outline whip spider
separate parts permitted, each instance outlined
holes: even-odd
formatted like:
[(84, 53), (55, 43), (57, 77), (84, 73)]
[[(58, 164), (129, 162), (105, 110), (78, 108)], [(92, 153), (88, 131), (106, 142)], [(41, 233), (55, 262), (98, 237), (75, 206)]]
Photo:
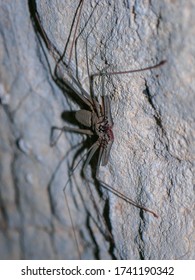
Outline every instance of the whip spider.
[[(82, 170), (83, 176), (88, 182), (87, 173), (87, 168), (94, 155), (98, 153), (95, 171), (95, 181), (101, 186), (136, 207), (151, 214), (155, 217), (158, 217), (155, 212), (136, 202), (117, 190), (112, 186), (110, 186), (102, 181), (99, 176), (99, 170), (100, 166), (106, 166), (108, 162), (111, 149), (114, 140), (113, 127), (114, 123), (112, 115), (112, 110), (109, 96), (105, 87), (105, 77), (107, 76), (128, 74), (153, 69), (163, 65), (166, 61), (162, 61), (155, 65), (140, 69), (121, 71), (114, 71), (110, 72), (105, 69), (89, 76), (90, 83), (89, 92), (84, 89), (80, 82), (74, 74), (70, 66), (76, 41), (79, 35), (78, 29), (82, 12), (84, 8), (85, 1), (81, 0), (78, 5), (72, 25), (68, 41), (70, 40), (72, 34), (72, 41), (68, 58), (64, 57), (67, 51), (67, 46), (65, 47), (64, 52), (61, 53), (51, 41), (45, 31), (36, 7), (36, 2), (34, 2), (34, 6), (31, 12), (33, 23), (41, 44), (43, 41), (47, 49), (56, 63), (53, 78), (57, 85), (62, 89), (65, 94), (78, 103), (81, 107), (81, 109), (77, 110), (74, 117), (79, 125), (78, 127), (67, 126), (67, 125), (60, 128), (56, 126), (52, 127), (52, 139), (55, 138), (50, 145), (54, 146), (64, 131), (67, 131), (75, 133), (84, 134), (88, 137), (95, 140), (86, 153), (86, 160), (83, 156), (80, 160), (84, 160), (84, 164)], [(94, 92), (93, 84), (96, 77), (101, 78), (101, 85), (102, 91), (101, 96), (99, 100)], [(107, 234), (109, 239), (113, 242), (113, 238), (109, 229), (107, 227)], [(56, 133), (57, 130), (59, 132), (57, 138), (53, 137)], [(65, 192), (67, 184), (66, 184), (63, 191), (66, 199), (66, 194)], [(94, 200), (95, 207), (98, 208)], [(79, 244), (77, 244), (78, 250), (79, 252)], [(89, 68), (87, 64), (88, 71), (89, 73)], [(75, 168), (73, 167), (72, 174)], [(89, 23), (87, 22), (85, 26)]]

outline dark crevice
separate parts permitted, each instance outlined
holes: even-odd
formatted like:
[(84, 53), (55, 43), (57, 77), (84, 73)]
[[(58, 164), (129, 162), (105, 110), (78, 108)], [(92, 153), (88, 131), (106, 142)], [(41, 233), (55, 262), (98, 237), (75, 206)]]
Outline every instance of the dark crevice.
[[(90, 224), (90, 219), (92, 218), (92, 221), (95, 222), (96, 226), (100, 229), (98, 225), (96, 224), (95, 220), (94, 220), (89, 212), (88, 211), (86, 226), (88, 230), (90, 238), (91, 237), (93, 244), (93, 253), (96, 260), (100, 260), (101, 258), (100, 249), (101, 251), (101, 249), (96, 241), (95, 235), (92, 228)], [(114, 243), (113, 239), (101, 230), (101, 232), (106, 240), (108, 241), (110, 246), (108, 251), (113, 261), (117, 259), (114, 253), (115, 246)], [(108, 204), (104, 207), (106, 208), (104, 212), (110, 211), (109, 210), (108, 203), (105, 204)], [(106, 226), (108, 227), (107, 223)]]
[[(146, 80), (145, 79), (145, 84), (146, 88), (143, 92), (147, 98), (147, 99), (149, 103), (153, 109), (155, 113), (153, 116), (155, 120), (159, 133), (159, 141), (161, 142), (164, 147), (166, 151), (164, 155), (166, 158), (166, 156), (170, 156), (173, 157), (173, 156), (170, 152), (169, 145), (169, 139), (168, 139), (166, 131), (162, 123), (162, 119), (160, 113), (155, 106), (154, 101), (153, 103), (153, 98), (149, 90), (149, 88)], [(179, 159), (174, 156), (177, 160), (179, 160)]]
[(113, 237), (111, 233), (112, 232), (112, 228), (110, 218), (109, 216), (110, 210), (109, 200), (107, 199), (105, 203), (104, 209), (103, 216), (105, 220), (108, 230), (109, 231), (111, 236), (108, 241), (110, 246), (108, 251), (112, 259), (115, 260), (117, 259), (114, 253), (114, 251), (116, 248)]
[(15, 162), (17, 159), (17, 153), (15, 150), (13, 153), (13, 156), (10, 168), (11, 169), (12, 179), (14, 183), (15, 189), (15, 202), (16, 208), (19, 214), (21, 227), (19, 240), (20, 240), (20, 249), (21, 254), (20, 259), (25, 259), (25, 252), (24, 235), (24, 216), (23, 211), (21, 208), (20, 200), (21, 194), (20, 196), (19, 182), (15, 170)]
[(137, 15), (135, 6), (133, 5), (132, 9), (132, 13), (134, 17), (134, 22), (136, 22)]
[(138, 232), (139, 239), (138, 242), (138, 248), (140, 259), (141, 260), (145, 260), (144, 252), (144, 248), (143, 233), (143, 225), (144, 217), (143, 210), (141, 210), (140, 213), (140, 222)]
[(0, 210), (2, 219), (1, 221), (0, 228), (2, 231), (6, 231), (8, 227), (7, 223), (8, 219), (8, 217), (6, 207), (4, 202), (1, 196), (0, 197)]
[(159, 30), (160, 24), (162, 20), (162, 18), (161, 13), (160, 13), (157, 19), (156, 30), (157, 28), (157, 33), (160, 33), (158, 32)]
[(93, 247), (93, 252), (96, 260), (100, 260), (100, 250), (95, 238), (93, 231), (90, 225), (90, 215), (87, 215), (87, 217), (86, 226), (89, 232), (91, 239), (92, 239), (94, 248)]
[(147, 98), (148, 101), (152, 108), (154, 109), (155, 113), (154, 117), (157, 125), (163, 130), (163, 126), (162, 124), (161, 117), (154, 104), (153, 99), (150, 93), (148, 85), (146, 79), (145, 81), (145, 85), (146, 89), (143, 92)]
[(160, 128), (162, 133), (165, 135), (166, 135), (166, 133), (163, 126), (160, 113), (159, 112), (156, 108), (154, 104), (152, 95), (150, 93), (148, 85), (146, 79), (145, 81), (145, 85), (146, 89), (143, 92), (145, 96), (146, 96), (149, 103), (155, 112), (154, 116), (153, 114), (156, 123), (159, 128)]

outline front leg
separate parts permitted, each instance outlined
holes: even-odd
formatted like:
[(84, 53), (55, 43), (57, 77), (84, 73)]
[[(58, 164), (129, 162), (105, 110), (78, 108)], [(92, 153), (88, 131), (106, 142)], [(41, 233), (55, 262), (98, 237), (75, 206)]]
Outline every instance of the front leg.
[[(50, 144), (51, 147), (55, 146), (57, 142), (61, 136), (64, 131), (68, 131), (78, 133), (89, 135), (94, 135), (94, 134), (91, 130), (87, 129), (83, 129), (71, 127), (65, 126), (61, 128), (57, 127), (53, 126), (55, 127), (52, 127), (51, 131)], [(60, 134), (56, 137), (54, 141), (52, 141), (54, 132), (54, 130), (60, 130)]]

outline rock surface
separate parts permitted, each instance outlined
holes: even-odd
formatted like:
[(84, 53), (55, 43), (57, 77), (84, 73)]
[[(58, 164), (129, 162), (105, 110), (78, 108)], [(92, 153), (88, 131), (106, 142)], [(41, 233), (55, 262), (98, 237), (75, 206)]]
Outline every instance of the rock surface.
[[(66, 123), (61, 116), (63, 112), (69, 112), (79, 109), (78, 105), (70, 100), (52, 78), (55, 62), (32, 24), (33, 8), (34, 1), (13, 0), (0, 2), (0, 121), (0, 259), (78, 259), (78, 251), (63, 189), (71, 173), (70, 168), (74, 159), (74, 164), (81, 160), (67, 184), (65, 192), (72, 217), (82, 259), (195, 259), (194, 216), (195, 195), (193, 187), (194, 135), (195, 49), (195, 5), (193, 0), (135, 1), (98, 1), (85, 1), (79, 26), (80, 34), (71, 61), (72, 72), (79, 80), (85, 89), (89, 92), (89, 82), (87, 70), (87, 58), (89, 63), (89, 73), (93, 74), (107, 67), (106, 71), (117, 71), (147, 67), (166, 59), (167, 63), (160, 68), (140, 73), (106, 76), (105, 81), (106, 94), (110, 95), (114, 126), (115, 141), (112, 148), (108, 166), (100, 168), (100, 178), (120, 192), (151, 209), (160, 216), (157, 220), (151, 214), (141, 211), (103, 188), (97, 190), (98, 184), (89, 166), (87, 170), (91, 182), (84, 182), (81, 172), (85, 157), (86, 150), (78, 151), (87, 137), (69, 132), (64, 133), (54, 147), (50, 147), (51, 126), (62, 127)], [(65, 58), (69, 57), (71, 41), (68, 37), (79, 1), (37, 1), (37, 8), (44, 30), (56, 48), (62, 53), (66, 43), (69, 42)], [(101, 83), (98, 77), (94, 85), (96, 95), (101, 95)], [(108, 228), (114, 237), (112, 241), (106, 239)]]

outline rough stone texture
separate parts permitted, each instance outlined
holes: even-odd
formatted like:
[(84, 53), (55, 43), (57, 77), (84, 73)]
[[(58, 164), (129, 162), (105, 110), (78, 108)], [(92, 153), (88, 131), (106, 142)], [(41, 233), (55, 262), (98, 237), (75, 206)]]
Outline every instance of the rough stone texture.
[[(193, 185), (194, 135), (195, 47), (195, 1), (174, 0), (112, 1), (100, 1), (94, 10), (96, 1), (85, 1), (79, 29), (83, 30), (77, 42), (77, 67), (73, 56), (72, 63), (73, 73), (79, 72), (79, 80), (88, 91), (89, 87), (86, 60), (86, 44), (90, 73), (94, 73), (109, 65), (108, 71), (115, 71), (140, 68), (155, 64), (163, 59), (167, 59), (167, 64), (158, 69), (141, 73), (106, 77), (106, 93), (110, 95), (113, 115), (115, 140), (108, 165), (100, 169), (100, 178), (124, 194), (158, 213), (158, 219), (147, 213), (143, 212), (102, 188), (101, 193), (96, 190), (93, 175), (90, 183), (86, 183), (81, 176), (82, 162), (77, 168), (66, 189), (66, 193), (81, 253), (82, 259), (194, 259), (195, 246), (194, 225), (194, 205), (195, 199)], [(51, 129), (53, 125), (61, 127), (65, 124), (60, 115), (79, 107), (67, 98), (53, 80), (46, 57), (53, 71), (54, 61), (43, 43), (42, 47), (31, 21), (30, 10), (34, 1), (13, 0), (0, 2), (0, 121), (0, 259), (71, 259), (78, 258), (78, 251), (76, 246), (71, 223), (63, 193), (63, 189), (68, 179), (69, 167), (80, 146), (74, 147), (85, 140), (85, 136), (67, 132), (60, 139), (54, 148), (49, 145)], [(67, 40), (74, 15), (79, 1), (37, 1), (37, 7), (44, 29), (57, 49), (62, 52)], [(114, 239), (114, 245), (106, 240), (105, 228), (102, 216), (98, 215), (88, 188), (91, 188), (100, 213), (103, 213)], [(101, 93), (101, 83), (97, 78), (95, 85), (97, 95)], [(81, 152), (76, 161), (80, 159), (85, 152)], [(90, 166), (88, 170), (90, 177)]]

